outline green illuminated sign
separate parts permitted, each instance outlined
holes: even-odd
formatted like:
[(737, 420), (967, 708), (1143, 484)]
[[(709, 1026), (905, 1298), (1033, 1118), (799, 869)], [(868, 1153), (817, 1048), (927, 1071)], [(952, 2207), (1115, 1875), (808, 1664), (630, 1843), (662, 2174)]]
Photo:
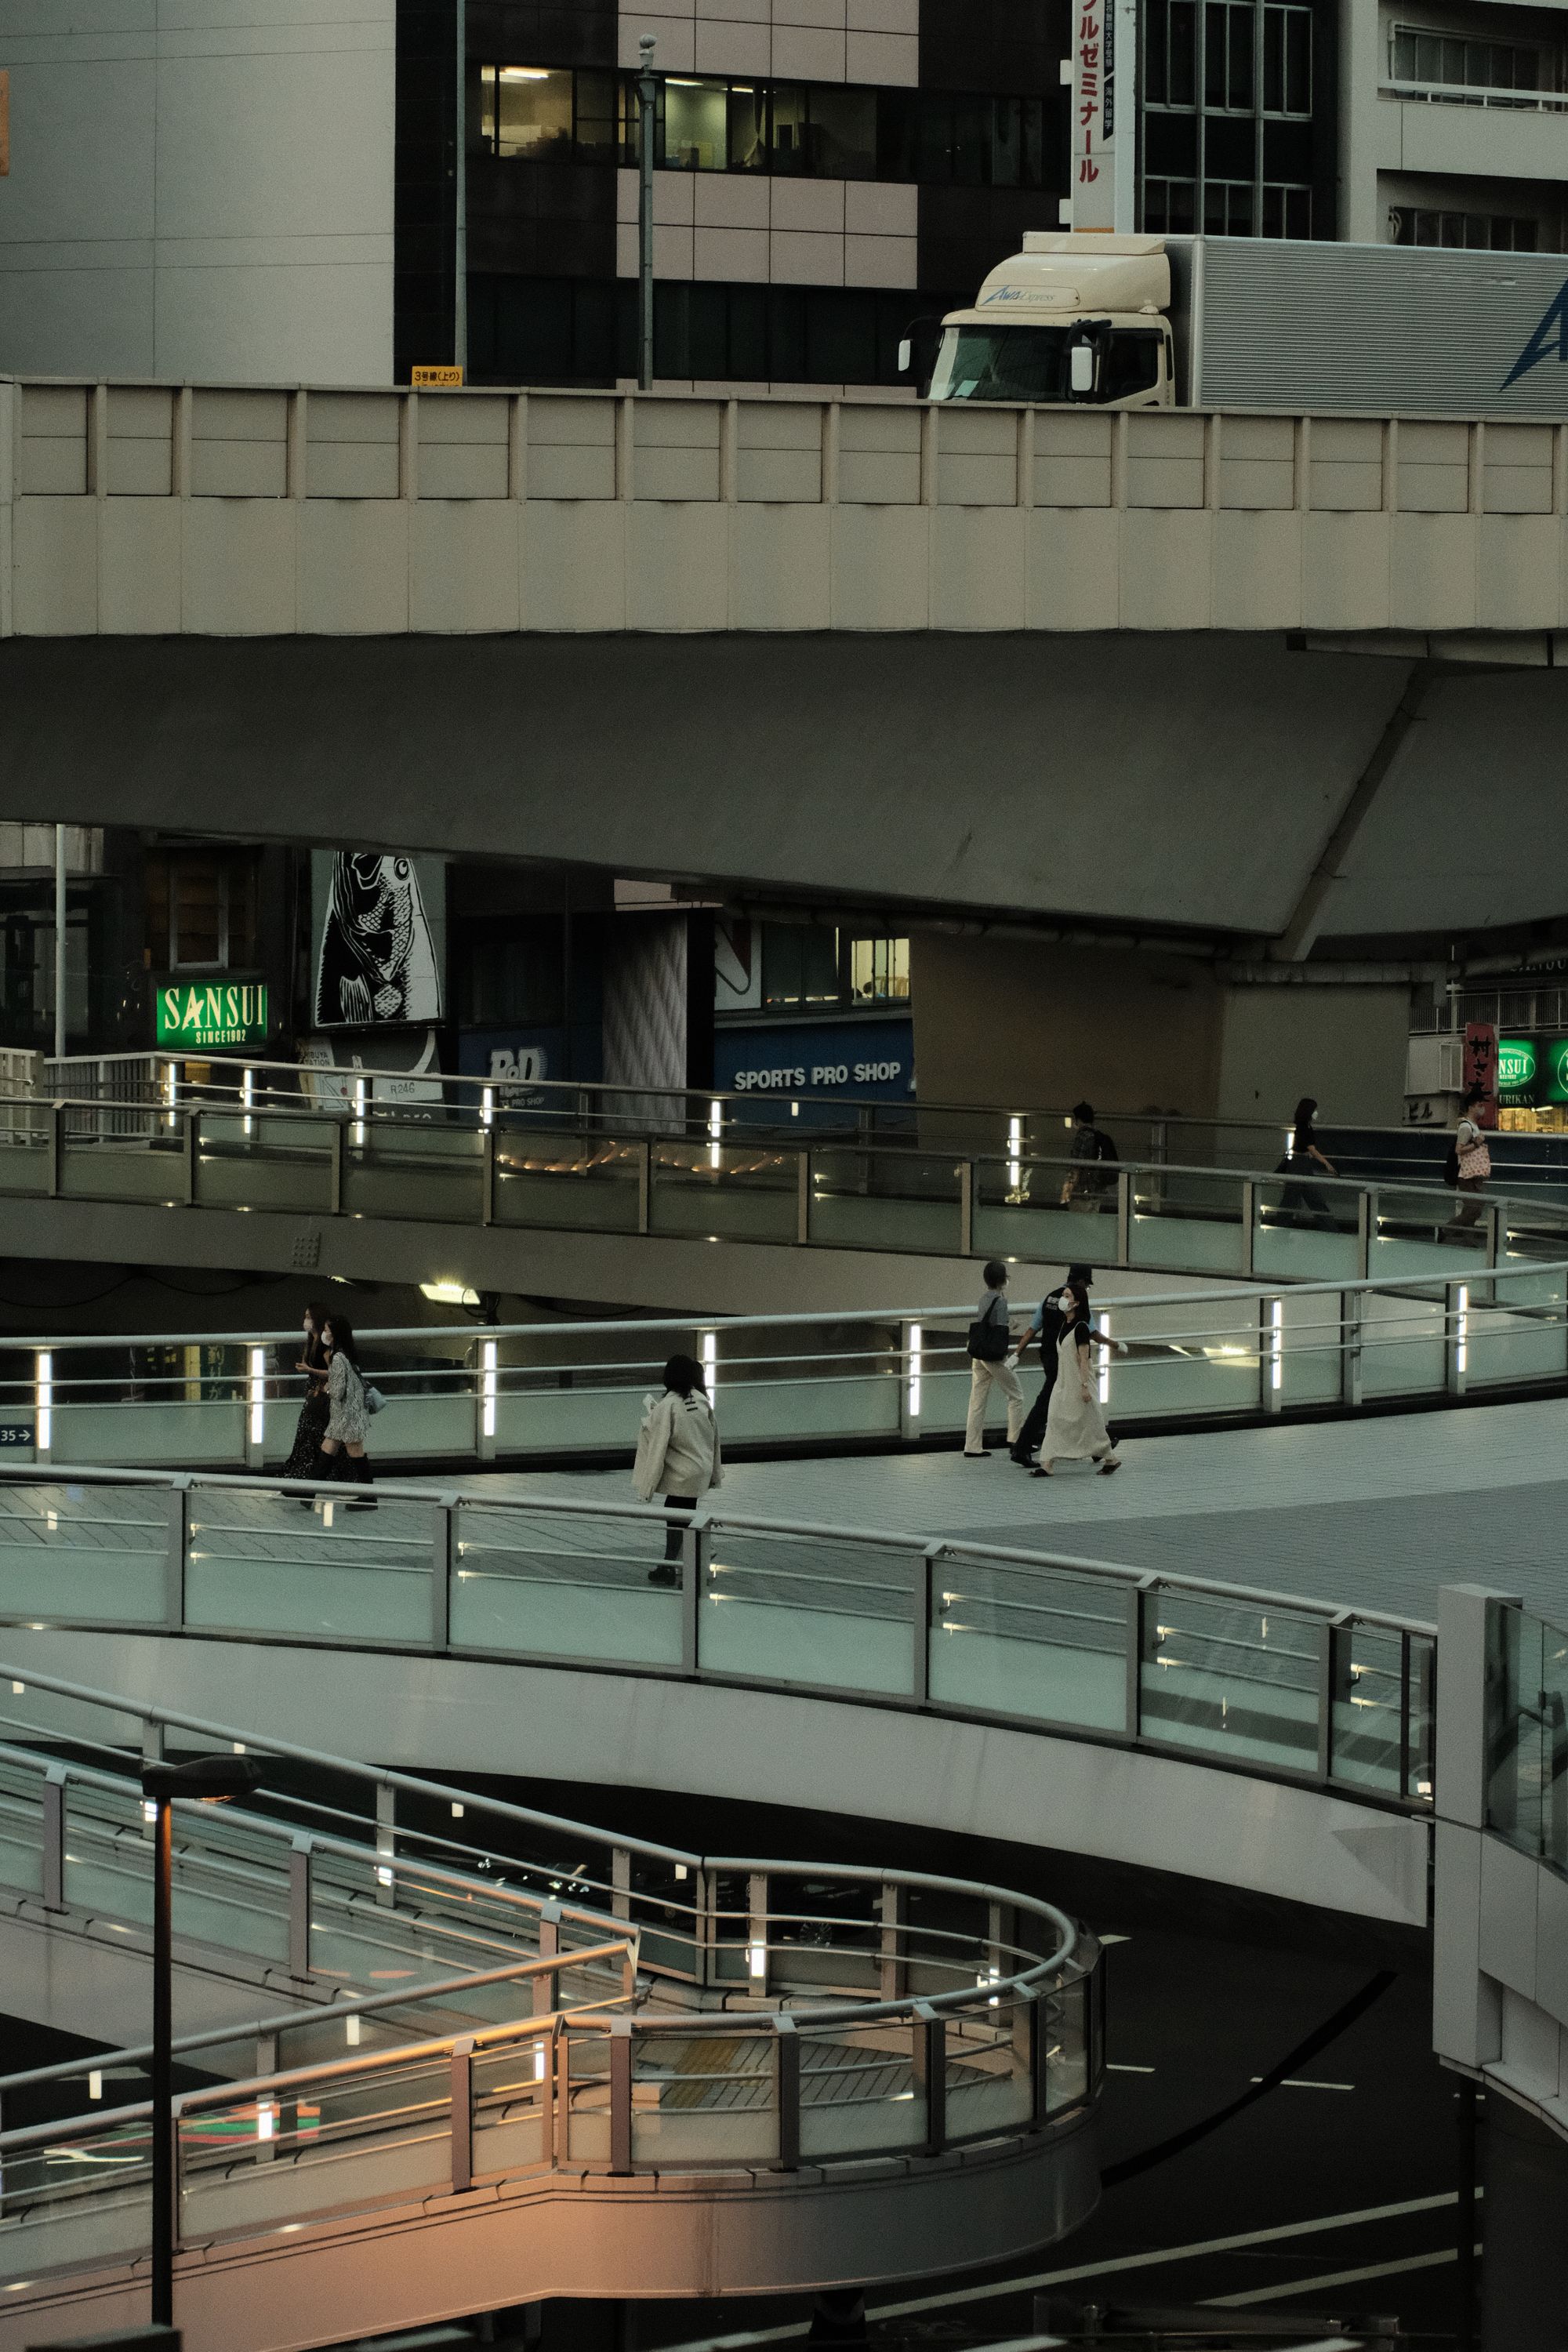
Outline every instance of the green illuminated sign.
[(268, 1036), (268, 990), (265, 982), (177, 982), (170, 980), (156, 991), (156, 1043), (160, 1047), (202, 1051), (264, 1045)]
[(1504, 1039), (1500, 1041), (1499, 1051), (1498, 1083), (1500, 1089), (1512, 1091), (1531, 1087), (1536, 1076), (1538, 1061), (1535, 1041), (1527, 1039)]

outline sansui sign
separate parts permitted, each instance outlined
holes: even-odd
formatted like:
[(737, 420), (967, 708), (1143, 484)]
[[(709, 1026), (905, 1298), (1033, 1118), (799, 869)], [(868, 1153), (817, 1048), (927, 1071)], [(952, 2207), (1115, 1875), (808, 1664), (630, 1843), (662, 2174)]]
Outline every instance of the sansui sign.
[(171, 980), (159, 986), (156, 996), (156, 1043), (160, 1046), (197, 1052), (260, 1045), (266, 1042), (268, 1024), (268, 990), (265, 982), (179, 982)]

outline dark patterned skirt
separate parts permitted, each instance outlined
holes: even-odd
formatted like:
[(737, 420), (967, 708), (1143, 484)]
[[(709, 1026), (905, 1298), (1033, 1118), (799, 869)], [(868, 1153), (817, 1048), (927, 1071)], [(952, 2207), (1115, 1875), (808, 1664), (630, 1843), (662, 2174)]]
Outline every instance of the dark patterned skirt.
[(313, 1387), (300, 1412), (293, 1444), (283, 1471), (285, 1477), (308, 1479), (321, 1475), (319, 1464), (321, 1444), (327, 1429), (330, 1407), (324, 1387)]

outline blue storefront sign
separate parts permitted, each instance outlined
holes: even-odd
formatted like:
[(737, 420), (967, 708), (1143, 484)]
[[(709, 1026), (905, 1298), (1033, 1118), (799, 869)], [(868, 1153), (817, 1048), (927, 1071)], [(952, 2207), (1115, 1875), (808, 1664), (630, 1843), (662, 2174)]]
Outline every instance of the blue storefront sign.
[[(800, 1103), (797, 1118), (806, 1125), (837, 1119), (833, 1098), (865, 1100), (911, 1107), (915, 1097), (912, 1019), (886, 1019), (722, 1026), (714, 1034), (714, 1076), (716, 1089), (740, 1096), (788, 1097)], [(772, 1123), (780, 1116), (777, 1104), (758, 1102), (756, 1118)], [(743, 1119), (745, 1112), (738, 1102), (731, 1115)], [(804, 1097), (826, 1097), (814, 1104)]]

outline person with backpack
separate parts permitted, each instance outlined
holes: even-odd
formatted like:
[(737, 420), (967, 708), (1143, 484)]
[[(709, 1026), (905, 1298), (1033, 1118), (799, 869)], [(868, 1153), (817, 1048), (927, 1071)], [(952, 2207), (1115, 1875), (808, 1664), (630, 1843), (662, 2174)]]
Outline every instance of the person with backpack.
[(968, 1335), (968, 1351), (972, 1365), (972, 1386), (966, 1423), (964, 1459), (984, 1461), (989, 1458), (984, 1444), (985, 1419), (993, 1388), (998, 1388), (1006, 1401), (1008, 1445), (1016, 1446), (1024, 1420), (1024, 1402), (1006, 1301), (1007, 1265), (994, 1258), (984, 1268), (985, 1289)]
[(1097, 1171), (1107, 1163), (1115, 1166), (1120, 1158), (1114, 1140), (1097, 1126), (1094, 1107), (1085, 1099), (1073, 1108), (1074, 1132), (1069, 1155), (1073, 1164), (1062, 1186), (1061, 1202), (1065, 1207), (1076, 1200), (1097, 1205), (1102, 1194), (1115, 1181)]
[(1039, 1393), (1030, 1408), (1017, 1439), (1009, 1449), (1011, 1461), (1026, 1469), (1032, 1469), (1046, 1427), (1052, 1392), (1057, 1377), (1058, 1344), (1064, 1320), (1063, 1305), (1068, 1285), (1079, 1284), (1086, 1296), (1094, 1277), (1090, 1267), (1076, 1264), (1070, 1266), (1062, 1285), (1045, 1295), (1019, 1349), (1020, 1357), (1032, 1340), (1037, 1343), (1043, 1378)]
[(673, 1516), (666, 1533), (663, 1561), (648, 1572), (649, 1583), (679, 1588), (679, 1563), (686, 1528), (700, 1496), (722, 1484), (723, 1470), (717, 1422), (706, 1391), (700, 1364), (688, 1355), (674, 1355), (664, 1367), (662, 1391), (646, 1395), (633, 1474), (634, 1489), (641, 1501), (651, 1502), (659, 1494)]
[[(369, 1489), (374, 1480), (366, 1448), (370, 1409), (366, 1400), (366, 1385), (358, 1358), (357, 1341), (349, 1317), (335, 1310), (321, 1329), (328, 1360), (327, 1390), (329, 1415), (321, 1450), (332, 1465), (331, 1475)], [(367, 1494), (354, 1499), (353, 1507), (374, 1507), (374, 1497)]]
[(1491, 1173), (1491, 1158), (1486, 1135), (1473, 1113), (1486, 1098), (1486, 1087), (1473, 1083), (1465, 1097), (1450, 1156), (1451, 1181), (1455, 1189), (1465, 1197), (1454, 1223), (1455, 1231), (1479, 1223), (1482, 1212), (1480, 1197)]

